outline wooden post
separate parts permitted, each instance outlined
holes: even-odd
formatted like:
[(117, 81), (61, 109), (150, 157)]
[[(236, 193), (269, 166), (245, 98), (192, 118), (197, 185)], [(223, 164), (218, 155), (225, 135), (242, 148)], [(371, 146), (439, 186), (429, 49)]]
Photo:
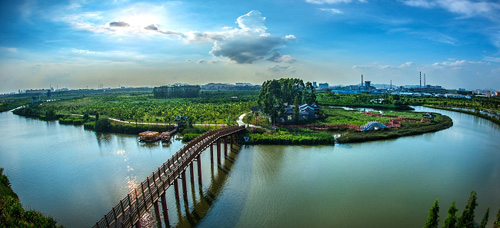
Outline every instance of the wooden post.
[(228, 136), (224, 137), (224, 155), (226, 158), (227, 154), (227, 137)]
[(194, 166), (193, 168), (194, 164), (194, 160), (192, 163), (191, 161), (190, 168), (190, 172), (191, 184), (194, 185)]
[(210, 146), (210, 159), (212, 165), (213, 163), (213, 143), (211, 143)]
[(181, 175), (182, 183), (183, 193), (183, 197), (186, 202), (188, 201), (187, 194), (186, 179), (185, 171), (183, 171)]
[(221, 153), (220, 149), (221, 151), (220, 139), (218, 139), (217, 142), (217, 162), (220, 166), (221, 162)]
[(158, 201), (155, 201), (153, 204), (155, 212), (155, 214), (157, 225), (158, 228), (162, 228), (161, 220), (160, 215), (158, 203)]
[(142, 226), (140, 221), (140, 217), (139, 215), (139, 220), (137, 221), (135, 225), (136, 227), (137, 228), (142, 228)]
[(199, 155), (197, 156), (198, 166), (198, 178), (199, 186), (201, 189), (202, 182), (202, 178), (201, 163), (201, 156)]
[(233, 146), (233, 135), (232, 133), (229, 137), (230, 146), (230, 150), (232, 150)]
[(163, 212), (164, 221), (165, 225), (165, 227), (169, 227), (169, 220), (168, 213), (168, 209), (166, 201), (165, 191), (161, 196), (161, 200)]
[(176, 178), (174, 181), (174, 187), (176, 199), (179, 199), (179, 192), (178, 185), (178, 181)]

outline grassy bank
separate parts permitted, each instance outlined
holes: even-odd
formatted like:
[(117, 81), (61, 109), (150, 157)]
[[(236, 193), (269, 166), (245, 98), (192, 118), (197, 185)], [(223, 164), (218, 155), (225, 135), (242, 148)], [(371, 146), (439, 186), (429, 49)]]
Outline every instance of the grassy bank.
[(473, 115), (481, 118), (489, 120), (496, 124), (500, 126), (500, 120), (490, 116), (482, 114), (478, 112), (466, 111), (467, 110), (456, 109), (445, 107), (436, 106), (430, 105), (424, 105), (424, 107), (426, 107), (438, 109), (444, 110), (457, 112), (467, 114)]
[(275, 132), (266, 132), (262, 129), (258, 129), (254, 130), (249, 130), (243, 137), (248, 137), (248, 141), (245, 140), (245, 138), (240, 139), (240, 143), (252, 145), (256, 144), (277, 145), (334, 145), (335, 141), (332, 135), (326, 132), (311, 131), (307, 129), (294, 130), (282, 129)]
[(3, 227), (48, 227), (46, 228), (55, 227), (61, 227), (56, 225), (56, 220), (52, 219), (54, 218), (44, 216), (43, 213), (38, 212), (33, 210), (25, 210), (22, 206), (20, 202), (16, 193), (12, 190), (10, 182), (7, 177), (8, 176), (3, 175), (3, 168), (0, 168), (0, 225)]
[(434, 132), (441, 130), (446, 129), (452, 126), (453, 122), (451, 118), (447, 116), (438, 114), (432, 124), (424, 125), (419, 125), (416, 123), (404, 122), (401, 128), (392, 128), (375, 131), (361, 132), (353, 130), (349, 130), (335, 140), (340, 143), (346, 143), (361, 142), (379, 140), (399, 138), (404, 136), (417, 135), (425, 133)]

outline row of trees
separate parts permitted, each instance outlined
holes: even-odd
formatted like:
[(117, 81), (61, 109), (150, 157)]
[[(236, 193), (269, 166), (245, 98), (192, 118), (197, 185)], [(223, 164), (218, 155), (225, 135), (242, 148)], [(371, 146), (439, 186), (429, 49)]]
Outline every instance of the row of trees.
[[(477, 200), (477, 193), (474, 191), (472, 191), (469, 198), (468, 202), (461, 216), (457, 217), (458, 210), (453, 201), (452, 204), (449, 208), (447, 217), (445, 218), (443, 228), (485, 228), (488, 221), (490, 208), (488, 207), (484, 216), (483, 217), (479, 226), (476, 226), (474, 219), (475, 216), (474, 211), (478, 205)], [(439, 209), (438, 200), (436, 199), (433, 205), (429, 211), (429, 214), (426, 222), (423, 228), (438, 228), (439, 218)], [(493, 228), (500, 228), (500, 208), (494, 221)]]
[(259, 94), (258, 103), (264, 113), (270, 116), (273, 124), (275, 124), (278, 117), (284, 113), (285, 109), (285, 103), (294, 104), (294, 118), (297, 119), (299, 113), (298, 106), (303, 103), (312, 104), (316, 102), (316, 98), (315, 89), (311, 82), (304, 83), (302, 79), (294, 78), (282, 78), (278, 80), (275, 79), (266, 81), (263, 84)]

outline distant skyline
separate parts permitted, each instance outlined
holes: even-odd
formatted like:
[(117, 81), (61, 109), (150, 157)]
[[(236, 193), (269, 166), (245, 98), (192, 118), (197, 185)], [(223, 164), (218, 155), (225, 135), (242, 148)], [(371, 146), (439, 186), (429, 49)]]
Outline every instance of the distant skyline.
[(266, 80), (284, 77), (297, 77), (305, 80), (347, 85), (359, 83), (361, 74), (374, 84), (389, 84), (391, 79), (395, 85), (419, 85), (419, 71), (426, 74), (427, 84), (453, 88), (479, 89), (488, 88), (500, 90), (500, 2), (475, 0), (311, 0), (223, 1), (94, 1), (90, 0), (52, 1), (0, 1), (0, 94), (19, 90), (54, 87), (81, 88), (96, 88), (102, 83), (105, 87), (130, 86), (154, 86), (177, 83), (204, 84), (211, 82), (248, 82), (259, 85)]

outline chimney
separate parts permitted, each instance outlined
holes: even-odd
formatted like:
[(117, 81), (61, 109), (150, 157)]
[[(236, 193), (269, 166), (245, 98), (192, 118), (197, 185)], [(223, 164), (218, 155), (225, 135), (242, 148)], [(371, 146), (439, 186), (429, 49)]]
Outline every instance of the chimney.
[(424, 87), (426, 87), (426, 74), (424, 72)]
[(420, 71), (420, 89), (422, 86), (422, 76)]
[(363, 85), (363, 74), (361, 74), (361, 88)]

